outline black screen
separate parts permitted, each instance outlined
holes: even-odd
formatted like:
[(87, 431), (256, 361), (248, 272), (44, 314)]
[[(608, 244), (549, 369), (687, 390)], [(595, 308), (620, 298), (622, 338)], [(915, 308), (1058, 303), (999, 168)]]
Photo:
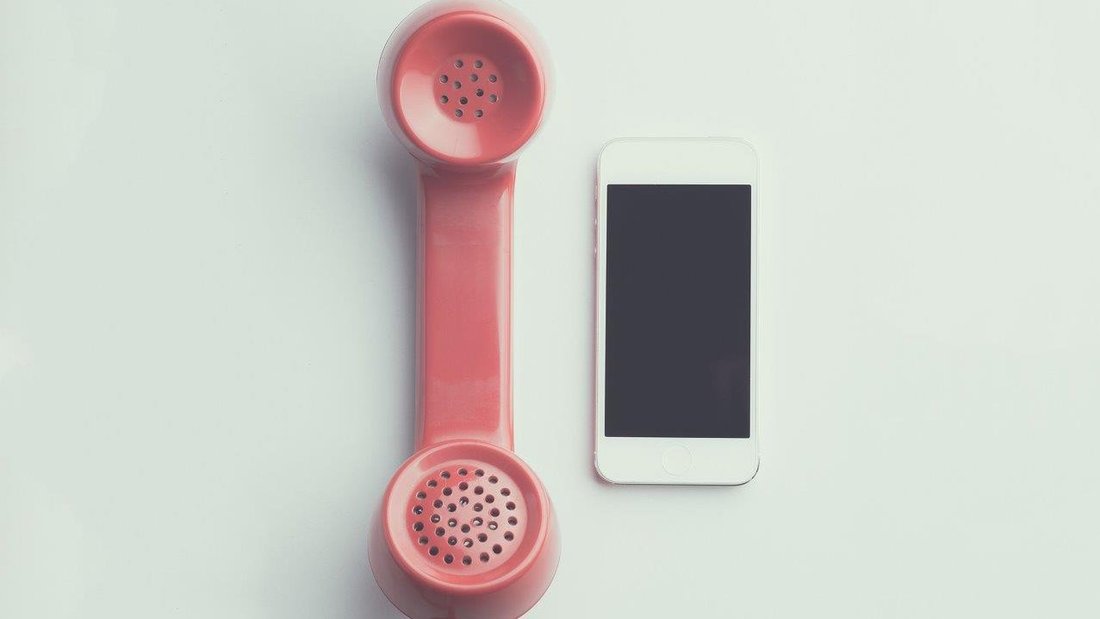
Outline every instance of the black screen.
[(751, 187), (747, 185), (608, 185), (607, 190), (605, 378), (605, 435), (615, 437), (674, 437), (749, 438), (750, 423), (751, 239)]

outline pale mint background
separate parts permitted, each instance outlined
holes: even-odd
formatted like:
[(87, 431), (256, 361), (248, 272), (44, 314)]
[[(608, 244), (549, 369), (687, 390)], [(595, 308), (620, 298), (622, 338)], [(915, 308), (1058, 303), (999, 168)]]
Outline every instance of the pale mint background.
[[(645, 2), (516, 0), (547, 38), (557, 66), (557, 97), (544, 131), (521, 159), (516, 213), (515, 396), (518, 449), (544, 480), (556, 503), (566, 544), (558, 578), (530, 618), (878, 617), (1080, 617), (1100, 615), (1100, 449), (1100, 79), (1100, 5), (1094, 2), (701, 1)], [(407, 159), (382, 127), (374, 86), (375, 62), (387, 35), (415, 2), (374, 0), (156, 1), (0, 0), (0, 617), (7, 619), (102, 618), (352, 619), (396, 617), (368, 574), (365, 540), (372, 510), (390, 474), (411, 449), (414, 192)], [(619, 488), (598, 483), (591, 465), (594, 163), (601, 144), (621, 135), (732, 135), (753, 140), (762, 162), (760, 421), (764, 463), (756, 480), (741, 489)]]

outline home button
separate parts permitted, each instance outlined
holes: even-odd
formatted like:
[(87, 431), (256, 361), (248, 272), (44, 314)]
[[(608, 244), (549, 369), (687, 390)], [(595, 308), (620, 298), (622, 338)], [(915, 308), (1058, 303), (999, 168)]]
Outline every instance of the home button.
[(692, 454), (687, 448), (681, 445), (676, 445), (667, 449), (664, 453), (662, 459), (662, 464), (667, 473), (673, 475), (682, 475), (690, 469), (692, 464)]

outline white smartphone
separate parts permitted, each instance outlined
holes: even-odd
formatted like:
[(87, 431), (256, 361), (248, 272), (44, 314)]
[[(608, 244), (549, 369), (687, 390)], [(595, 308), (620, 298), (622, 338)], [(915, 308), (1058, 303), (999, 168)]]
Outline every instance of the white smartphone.
[(757, 158), (751, 145), (739, 139), (619, 139), (606, 145), (598, 163), (596, 394), (596, 469), (603, 478), (613, 483), (739, 485), (752, 480), (759, 466), (755, 397), (756, 385)]

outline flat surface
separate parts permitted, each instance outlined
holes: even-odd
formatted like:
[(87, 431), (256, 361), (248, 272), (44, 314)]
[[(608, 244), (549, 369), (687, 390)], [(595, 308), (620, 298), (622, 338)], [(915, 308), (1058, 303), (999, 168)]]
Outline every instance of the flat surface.
[[(1091, 2), (552, 2), (516, 1), (543, 31), (557, 61), (557, 98), (544, 131), (520, 163), (516, 214), (515, 397), (518, 450), (543, 478), (558, 508), (565, 544), (558, 578), (531, 617), (973, 617), (1094, 616), (1099, 613), (1100, 471), (1095, 443), (1100, 430), (1100, 173), (1100, 81), (1095, 79), (1100, 8)], [(385, 38), (414, 2), (192, 2), (0, 0), (0, 617), (395, 618), (373, 582), (366, 561), (366, 531), (384, 483), (411, 449), (414, 190), (407, 160), (383, 127), (374, 91), (375, 63)], [(611, 487), (596, 480), (591, 461), (594, 165), (601, 144), (622, 135), (734, 135), (753, 140), (762, 161), (760, 474), (742, 489)]]

